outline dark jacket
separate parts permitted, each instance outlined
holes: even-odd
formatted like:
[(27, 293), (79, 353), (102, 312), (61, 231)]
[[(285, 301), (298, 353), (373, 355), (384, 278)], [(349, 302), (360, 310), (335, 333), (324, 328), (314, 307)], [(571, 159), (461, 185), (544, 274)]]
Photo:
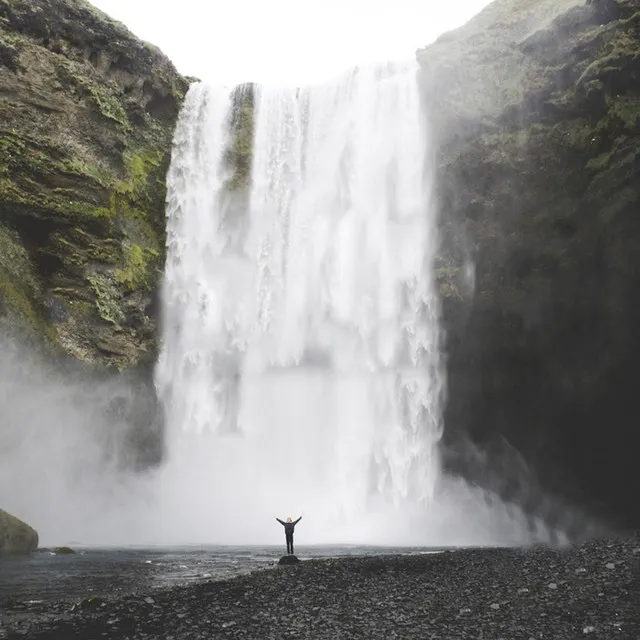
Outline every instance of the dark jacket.
[(301, 517), (296, 520), (292, 522), (285, 522), (283, 521), (278, 518), (276, 518), (278, 522), (280, 522), (284, 527), (286, 536), (292, 536), (294, 532), (295, 525), (301, 520)]

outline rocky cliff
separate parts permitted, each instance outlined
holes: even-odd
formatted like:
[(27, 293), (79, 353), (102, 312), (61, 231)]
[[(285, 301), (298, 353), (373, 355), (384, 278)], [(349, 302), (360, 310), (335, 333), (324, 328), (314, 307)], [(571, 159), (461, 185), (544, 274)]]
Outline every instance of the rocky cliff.
[(154, 359), (157, 321), (154, 300), (163, 265), (165, 178), (174, 126), (188, 83), (158, 49), (135, 38), (131, 33), (83, 0), (0, 0), (0, 327), (5, 331), (45, 337), (51, 346), (83, 362), (125, 368)]
[[(637, 426), (637, 364), (640, 360), (640, 99), (640, 0), (538, 0), (497, 0), (473, 20), (417, 54), (423, 70), (421, 80), (437, 138), (437, 187), (442, 236), (438, 273), (444, 303), (449, 381), (445, 436), (448, 468), (520, 499), (537, 499), (524, 489), (535, 477), (545, 490), (555, 492), (626, 525), (640, 525), (634, 437)], [(489, 469), (500, 469), (501, 481)]]

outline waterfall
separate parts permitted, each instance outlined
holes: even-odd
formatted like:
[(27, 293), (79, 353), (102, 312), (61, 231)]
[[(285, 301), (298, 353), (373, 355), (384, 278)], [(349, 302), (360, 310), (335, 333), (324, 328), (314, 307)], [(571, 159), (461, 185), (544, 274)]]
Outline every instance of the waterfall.
[(165, 406), (168, 457), (165, 481), (171, 503), (184, 505), (173, 514), (198, 539), (225, 541), (252, 538), (248, 533), (271, 527), (272, 516), (304, 513), (310, 536), (319, 541), (383, 542), (388, 524), (397, 517), (425, 520), (437, 485), (443, 375), (439, 347), (439, 305), (433, 274), (436, 221), (430, 199), (429, 146), (419, 99), (414, 63), (360, 67), (333, 82), (305, 88), (255, 87), (253, 161), (250, 189), (242, 212), (230, 205), (228, 153), (231, 139), (232, 91), (196, 84), (190, 89), (178, 123), (168, 181), (168, 250), (165, 282), (163, 345), (157, 369), (157, 387)]
[[(0, 435), (0, 494), (8, 508), (36, 526), (46, 544), (143, 545), (198, 543), (248, 545), (282, 544), (282, 530), (275, 517), (304, 516), (297, 530), (297, 544), (346, 543), (434, 546), (519, 544), (562, 539), (542, 519), (461, 480), (441, 473), (438, 456), (444, 376), (440, 353), (439, 306), (432, 275), (436, 228), (431, 200), (430, 146), (416, 89), (414, 64), (361, 67), (330, 83), (300, 88), (266, 86), (230, 89), (194, 84), (188, 92), (176, 129), (167, 186), (167, 259), (164, 283), (161, 354), (156, 369), (156, 392), (164, 407), (165, 439), (161, 466), (132, 472), (129, 447), (136, 413), (146, 402), (133, 378), (79, 380), (2, 340), (4, 358), (0, 360), (0, 402), (5, 420)], [(242, 130), (242, 116), (249, 112), (251, 126)]]

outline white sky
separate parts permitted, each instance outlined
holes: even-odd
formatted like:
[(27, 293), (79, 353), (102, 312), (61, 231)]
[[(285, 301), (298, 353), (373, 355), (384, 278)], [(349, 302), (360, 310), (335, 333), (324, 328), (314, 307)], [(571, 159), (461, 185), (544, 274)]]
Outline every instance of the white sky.
[(246, 81), (309, 83), (340, 73), (360, 62), (411, 59), (417, 49), (431, 42), (441, 33), (461, 25), (488, 4), (490, 0), (325, 0), (318, 2), (303, 0), (91, 0), (93, 4), (124, 24), (137, 36), (158, 46), (170, 57), (181, 73), (219, 84), (233, 84)]

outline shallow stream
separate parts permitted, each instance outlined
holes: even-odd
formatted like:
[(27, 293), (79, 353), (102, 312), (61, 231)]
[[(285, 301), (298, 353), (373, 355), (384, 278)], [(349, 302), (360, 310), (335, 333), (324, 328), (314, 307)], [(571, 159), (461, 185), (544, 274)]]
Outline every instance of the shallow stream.
[[(283, 554), (285, 545), (257, 547), (197, 546), (142, 548), (76, 548), (76, 554), (59, 555), (46, 551), (39, 551), (28, 557), (0, 560), (0, 605), (8, 600), (33, 602), (62, 600), (77, 601), (93, 596), (112, 597), (134, 592), (201, 581), (226, 579), (258, 569), (272, 567)], [(295, 553), (301, 560), (319, 558), (388, 553), (431, 553), (439, 551), (434, 548), (345, 546), (300, 546)]]

